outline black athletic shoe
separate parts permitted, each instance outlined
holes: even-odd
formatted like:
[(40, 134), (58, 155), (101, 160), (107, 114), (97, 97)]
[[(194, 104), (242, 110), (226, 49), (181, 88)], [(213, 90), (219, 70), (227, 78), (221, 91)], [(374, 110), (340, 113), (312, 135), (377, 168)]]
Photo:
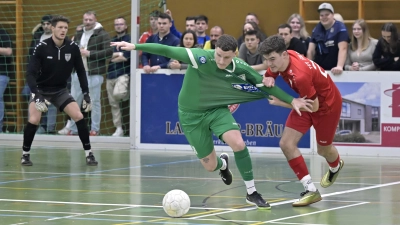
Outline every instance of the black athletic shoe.
[(94, 156), (92, 152), (90, 152), (88, 156), (86, 158), (86, 164), (90, 166), (94, 166), (98, 165), (98, 162), (96, 161)]
[(232, 183), (233, 177), (231, 171), (229, 169), (229, 164), (228, 159), (229, 161), (229, 155), (226, 153), (222, 153), (220, 156), (220, 158), (225, 160), (226, 162), (226, 169), (224, 170), (220, 170), (219, 176), (220, 175), (222, 180), (226, 185), (230, 185)]
[(246, 202), (249, 204), (256, 205), (258, 209), (264, 209), (268, 210), (272, 208), (271, 207), (268, 202), (267, 202), (262, 198), (261, 194), (260, 194), (256, 191), (251, 194), (252, 195), (247, 194), (246, 198)]
[(21, 158), (21, 165), (26, 166), (32, 166), (33, 164), (30, 160), (30, 154), (23, 154)]

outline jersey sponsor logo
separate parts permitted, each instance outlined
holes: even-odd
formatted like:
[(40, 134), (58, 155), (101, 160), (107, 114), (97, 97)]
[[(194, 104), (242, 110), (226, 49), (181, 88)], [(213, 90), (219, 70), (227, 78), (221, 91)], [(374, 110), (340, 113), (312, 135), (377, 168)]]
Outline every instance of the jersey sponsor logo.
[(71, 58), (71, 54), (70, 53), (66, 53), (65, 56), (65, 60), (68, 62)]
[(232, 77), (234, 76), (230, 74), (226, 74), (225, 77)]
[(239, 78), (245, 81), (246, 81), (246, 75), (244, 74), (240, 74), (242, 75), (238, 75)]
[(47, 56), (47, 59), (53, 59), (53, 57), (51, 56)]
[(199, 56), (199, 61), (201, 64), (205, 64), (207, 61), (206, 57), (205, 56), (201, 56), (200, 58)]
[[(240, 104), (234, 104), (232, 105), (228, 105), (228, 107), (229, 109), (232, 114), (239, 108)], [(237, 123), (233, 123), (235, 125), (239, 125)]]
[(247, 92), (260, 92), (259, 89), (254, 86), (250, 84), (232, 84), (232, 87), (239, 90)]

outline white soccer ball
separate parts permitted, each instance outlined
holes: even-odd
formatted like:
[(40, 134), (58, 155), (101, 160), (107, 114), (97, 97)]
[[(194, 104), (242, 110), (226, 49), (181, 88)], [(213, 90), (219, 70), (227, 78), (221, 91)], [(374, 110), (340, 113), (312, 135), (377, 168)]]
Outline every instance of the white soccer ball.
[(163, 201), (163, 208), (164, 210), (169, 216), (174, 217), (181, 217), (186, 214), (189, 210), (190, 206), (190, 199), (188, 195), (183, 191), (181, 190), (175, 189), (170, 191), (164, 196)]

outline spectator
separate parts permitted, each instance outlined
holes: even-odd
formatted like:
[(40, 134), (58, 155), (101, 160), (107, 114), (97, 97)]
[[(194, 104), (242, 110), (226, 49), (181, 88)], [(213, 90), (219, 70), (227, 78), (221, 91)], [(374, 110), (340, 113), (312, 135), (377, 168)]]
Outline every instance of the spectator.
[(258, 53), (258, 48), (260, 41), (260, 34), (258, 31), (254, 30), (250, 30), (245, 33), (244, 43), (240, 46), (239, 51), (239, 57), (254, 69), (258, 71), (263, 70), (267, 68), (267, 66), (263, 64), (263, 60), (262, 56)]
[[(197, 39), (196, 33), (192, 30), (187, 30), (185, 31), (184, 31), (181, 37), (179, 46), (187, 48), (198, 48)], [(179, 69), (181, 70), (186, 69), (188, 68), (188, 64), (182, 62), (174, 59), (171, 59), (168, 65), (168, 68), (171, 69)]]
[(217, 42), (218, 38), (224, 34), (224, 31), (222, 27), (218, 26), (214, 26), (210, 31), (210, 40), (205, 43), (203, 49), (215, 49), (215, 43)]
[(343, 23), (334, 19), (334, 10), (332, 5), (328, 3), (323, 3), (318, 7), (318, 11), (320, 15), (320, 21), (313, 30), (312, 35), (307, 54), (308, 59), (312, 59), (325, 70), (330, 70), (335, 75), (340, 75), (343, 71), (344, 65), (346, 61), (349, 38), (347, 30)]
[(198, 40), (199, 47), (200, 46), (204, 46), (205, 42), (211, 39), (210, 38), (207, 34), (206, 36), (206, 31), (208, 28), (208, 18), (204, 15), (201, 15), (197, 16), (195, 21), (196, 25), (196, 33)]
[(247, 14), (245, 18), (245, 23), (252, 22), (256, 23), (259, 28), (260, 37), (264, 38), (263, 39), (263, 40), (259, 40), (262, 41), (268, 37), (267, 36), (261, 29), (261, 25), (260, 27), (259, 22), (258, 16), (254, 13), (251, 13), (251, 12)]
[[(41, 23), (36, 26), (32, 31), (32, 38), (31, 43), (29, 49), (29, 53), (27, 61), (29, 62), (30, 58), (33, 54), (35, 47), (42, 41), (51, 37), (52, 36), (51, 23), (52, 15), (44, 15), (41, 20)], [(53, 105), (49, 105), (47, 113), (42, 113), (42, 117), (40, 123), (40, 125), (36, 133), (39, 134), (49, 133), (50, 134), (55, 134), (56, 119), (57, 113), (57, 108)], [(31, 93), (30, 88), (26, 82), (22, 92), (22, 94), (28, 103), (29, 102)]]
[[(112, 57), (113, 51), (109, 44), (111, 39), (109, 35), (104, 29), (102, 25), (97, 21), (97, 17), (95, 11), (86, 11), (83, 16), (83, 20), (84, 28), (75, 35), (75, 42), (79, 45), (84, 66), (86, 72), (88, 77), (89, 91), (91, 99), (92, 108), (91, 115), (91, 127), (90, 136), (98, 136), (100, 131), (101, 111), (101, 103), (100, 99), (101, 95), (101, 86), (104, 80), (103, 74), (106, 74), (106, 61)], [(71, 94), (80, 107), (81, 105), (84, 94), (80, 88), (78, 76), (74, 73), (71, 80)], [(69, 134), (77, 134), (78, 130), (74, 121), (71, 121), (71, 126)]]
[(295, 38), (293, 38), (292, 33), (292, 29), (290, 25), (286, 24), (283, 24), (278, 27), (278, 34), (284, 39), (286, 47), (289, 50), (293, 50), (297, 52), (306, 56), (307, 52), (307, 51), (304, 45), (299, 39)]
[[(147, 39), (154, 34), (156, 34), (158, 31), (158, 25), (157, 23), (158, 17), (161, 12), (157, 10), (155, 10), (151, 12), (149, 16), (150, 18), (149, 22), (150, 26), (149, 30), (145, 32), (141, 35), (139, 39), (139, 43), (146, 43)], [(143, 66), (141, 61), (142, 57), (142, 53), (143, 52), (139, 51), (139, 68), (142, 68)]]
[[(170, 29), (172, 34), (174, 34), (177, 38), (181, 38), (182, 34), (181, 32), (180, 32), (176, 29), (172, 15), (172, 13), (169, 9), (164, 12), (167, 14), (171, 17), (171, 29)], [(185, 30), (189, 30), (196, 31), (196, 28), (195, 23), (196, 17), (186, 17), (185, 22), (186, 20), (185, 25), (186, 26)]]
[(0, 133), (4, 132), (3, 131), (4, 107), (5, 109), (4, 98), (3, 100), (4, 93), (9, 81), (9, 73), (13, 71), (12, 62), (12, 57), (13, 53), (12, 46), (12, 42), (9, 35), (4, 28), (0, 28)]
[[(108, 71), (107, 76), (106, 85), (108, 96), (109, 103), (111, 107), (111, 111), (114, 125), (116, 127), (116, 131), (111, 135), (116, 137), (124, 135), (124, 131), (122, 128), (121, 116), (120, 101), (128, 99), (129, 91), (130, 69), (130, 51), (126, 51), (118, 50), (114, 47), (114, 52), (112, 56), (111, 61), (108, 67)], [(112, 42), (119, 42), (123, 41), (131, 43), (131, 38), (129, 34), (127, 34), (127, 25), (126, 21), (123, 17), (119, 17), (114, 20), (114, 27), (117, 34), (112, 40)]]
[[(147, 39), (146, 43), (157, 43), (172, 46), (177, 46), (179, 43), (179, 39), (170, 32), (171, 23), (171, 19), (169, 15), (165, 13), (160, 13), (158, 19), (158, 33), (153, 35), (148, 39)], [(159, 69), (163, 68), (167, 68), (170, 58), (165, 57), (160, 55), (156, 55), (148, 53), (142, 53), (142, 57), (143, 69), (145, 73), (155, 72)]]
[(400, 43), (398, 31), (396, 26), (392, 23), (385, 23), (381, 29), (382, 36), (379, 40), (376, 46), (375, 50), (373, 54), (373, 61), (376, 67), (384, 71), (400, 71), (400, 63), (399, 59), (400, 55)]
[(359, 19), (354, 22), (352, 29), (353, 34), (351, 38), (351, 42), (348, 50), (348, 54), (345, 67), (345, 70), (356, 71), (366, 71), (377, 70), (373, 62), (372, 57), (376, 47), (377, 41), (376, 39), (371, 38), (367, 24), (364, 19)]
[(307, 50), (308, 50), (310, 39), (309, 33), (307, 31), (305, 25), (304, 19), (298, 14), (292, 14), (289, 18), (287, 22), (291, 27), (292, 29), (292, 36), (301, 40), (306, 49)]
[(341, 14), (337, 13), (334, 13), (334, 18), (336, 21), (340, 21), (340, 22), (344, 23), (344, 20)]
[(241, 36), (237, 39), (238, 45), (240, 47), (244, 41), (244, 36), (247, 31), (251, 30), (255, 30), (259, 32), (260, 39), (260, 43), (261, 42), (266, 39), (266, 35), (262, 33), (259, 27), (256, 22), (248, 21), (250, 22), (245, 22), (244, 26), (243, 27), (243, 32)]

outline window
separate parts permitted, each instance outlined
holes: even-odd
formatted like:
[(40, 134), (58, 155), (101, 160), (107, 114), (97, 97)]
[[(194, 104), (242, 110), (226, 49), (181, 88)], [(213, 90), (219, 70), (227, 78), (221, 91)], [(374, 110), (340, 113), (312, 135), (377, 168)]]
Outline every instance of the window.
[(358, 111), (358, 115), (363, 115), (361, 113), (361, 109), (356, 110)]
[(378, 118), (379, 116), (379, 108), (375, 107), (372, 107), (371, 110), (371, 117), (374, 118)]
[(341, 117), (350, 117), (351, 115), (350, 107), (350, 103), (344, 102), (342, 104), (342, 110)]

